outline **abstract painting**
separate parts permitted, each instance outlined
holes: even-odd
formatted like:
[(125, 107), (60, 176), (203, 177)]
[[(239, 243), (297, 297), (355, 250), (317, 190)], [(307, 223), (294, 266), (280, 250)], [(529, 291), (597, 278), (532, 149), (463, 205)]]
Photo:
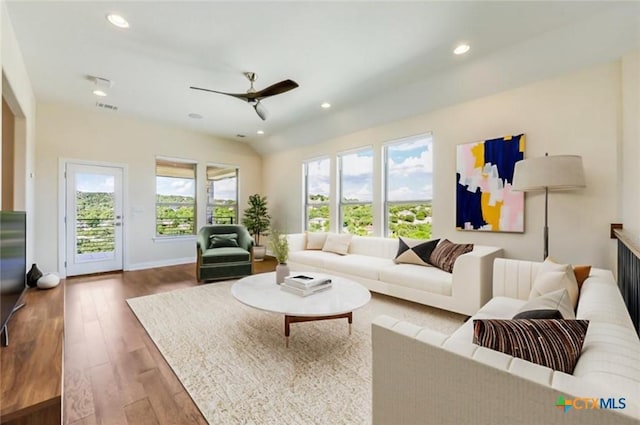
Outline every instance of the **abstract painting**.
[(521, 134), (460, 145), (457, 146), (457, 167), (456, 184), (457, 188), (456, 221), (456, 228), (460, 230), (470, 230), (496, 232), (524, 232), (524, 192), (513, 192), (512, 187), (515, 163), (520, 160), (524, 159), (525, 135)]

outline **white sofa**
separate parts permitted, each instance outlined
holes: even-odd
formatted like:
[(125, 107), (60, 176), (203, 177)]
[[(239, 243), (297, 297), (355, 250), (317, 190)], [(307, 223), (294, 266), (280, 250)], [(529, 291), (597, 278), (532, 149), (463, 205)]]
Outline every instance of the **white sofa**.
[[(572, 375), (560, 372), (472, 344), (473, 326), (471, 318), (450, 336), (385, 316), (377, 317), (372, 326), (373, 374), (373, 425), (446, 424), (544, 424), (619, 425), (640, 423), (640, 343), (612, 274), (608, 270), (592, 269), (589, 277), (582, 286), (576, 316), (590, 321), (581, 355)], [(494, 297), (473, 318), (511, 318), (524, 304), (541, 263), (502, 259), (496, 259), (494, 267), (493, 289)], [(559, 396), (569, 399), (576, 397), (615, 399), (620, 408), (619, 398), (625, 398), (626, 409), (621, 410), (611, 409), (581, 410), (574, 408), (565, 412), (555, 406)]]
[(393, 262), (398, 250), (398, 240), (389, 238), (353, 236), (346, 256), (320, 250), (305, 250), (307, 236), (303, 233), (287, 235), (290, 249), (287, 263), (292, 271), (312, 271), (328, 273), (349, 278), (362, 284), (372, 291), (467, 315), (472, 315), (491, 298), (491, 281), (493, 260), (502, 255), (502, 249), (493, 247), (475, 245), (473, 251), (462, 255), (456, 260), (452, 274), (436, 268), (411, 264), (397, 264)]

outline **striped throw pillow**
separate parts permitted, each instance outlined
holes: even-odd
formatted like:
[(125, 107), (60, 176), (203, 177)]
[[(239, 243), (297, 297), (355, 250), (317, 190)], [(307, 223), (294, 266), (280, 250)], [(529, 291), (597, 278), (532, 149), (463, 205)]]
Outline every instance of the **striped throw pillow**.
[(457, 244), (453, 243), (447, 239), (443, 239), (436, 247), (431, 254), (429, 262), (442, 270), (447, 272), (452, 273), (454, 264), (457, 258), (461, 255), (472, 251), (474, 246), (473, 244)]
[(572, 374), (581, 352), (589, 321), (585, 320), (529, 319), (516, 319), (512, 320), (474, 320), (474, 337), (473, 342), (478, 345), (535, 363), (568, 374)]

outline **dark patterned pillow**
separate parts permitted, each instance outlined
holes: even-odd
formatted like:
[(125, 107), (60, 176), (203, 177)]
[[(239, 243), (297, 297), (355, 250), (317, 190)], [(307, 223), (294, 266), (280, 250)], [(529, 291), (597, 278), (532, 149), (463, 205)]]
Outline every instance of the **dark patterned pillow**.
[(209, 248), (211, 249), (215, 248), (228, 247), (237, 247), (239, 246), (237, 241), (238, 235), (237, 233), (230, 233), (228, 234), (214, 234), (210, 236), (210, 244)]
[(534, 310), (529, 310), (523, 311), (515, 315), (513, 319), (563, 319), (563, 316), (559, 310), (547, 309), (536, 309)]
[(461, 255), (472, 251), (474, 246), (473, 244), (455, 244), (447, 239), (443, 239), (436, 247), (431, 254), (429, 262), (433, 265), (447, 272), (451, 273), (456, 259)]
[(584, 320), (526, 319), (517, 319), (513, 320), (474, 320), (474, 335), (473, 342), (478, 345), (535, 363), (565, 373), (572, 374), (580, 354), (589, 322)]
[(430, 265), (429, 260), (432, 253), (439, 241), (439, 239), (431, 240), (427, 241), (421, 240), (410, 239), (399, 237), (399, 245), (397, 254), (393, 261), (396, 263), (401, 263), (414, 264), (426, 266)]

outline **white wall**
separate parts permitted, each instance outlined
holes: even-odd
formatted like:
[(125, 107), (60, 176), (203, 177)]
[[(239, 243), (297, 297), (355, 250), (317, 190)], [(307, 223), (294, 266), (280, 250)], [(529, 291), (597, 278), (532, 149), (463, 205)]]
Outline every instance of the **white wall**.
[[(125, 164), (128, 169), (126, 210), (124, 214), (126, 247), (125, 258), (125, 269), (134, 269), (195, 261), (195, 239), (155, 242), (155, 156), (198, 160), (198, 194), (202, 201), (205, 191), (205, 167), (207, 163), (222, 163), (240, 166), (239, 193), (241, 212), (249, 195), (261, 191), (262, 160), (248, 145), (238, 142), (220, 140), (210, 136), (148, 121), (123, 117), (117, 112), (83, 109), (57, 104), (38, 104), (36, 179), (36, 193), (39, 207), (36, 213), (36, 225), (38, 230), (36, 255), (42, 270), (51, 271), (58, 270), (58, 260), (64, 253), (58, 253), (58, 236), (63, 230), (58, 212), (58, 201), (62, 195), (59, 191), (59, 158)], [(198, 213), (200, 224), (204, 223), (204, 203), (200, 202)]]
[(640, 180), (640, 50), (627, 55), (622, 58), (622, 119), (621, 176), (622, 182), (621, 186), (622, 221), (624, 228), (636, 236), (636, 241), (640, 246), (640, 191), (638, 187)]
[[(543, 248), (543, 194), (526, 194), (525, 234), (467, 232), (455, 231), (455, 149), (458, 144), (525, 132), (527, 139), (525, 157), (560, 154), (577, 154), (583, 157), (588, 187), (584, 190), (550, 194), (550, 254), (558, 261), (593, 265), (613, 269), (615, 262), (615, 243), (609, 239), (609, 224), (619, 216), (617, 185), (618, 144), (620, 139), (621, 91), (621, 64), (616, 61), (504, 92), (340, 137), (319, 144), (269, 155), (264, 158), (264, 189), (272, 204), (273, 215), (287, 232), (301, 231), (302, 203), (302, 187), (301, 164), (303, 160), (326, 154), (333, 156), (341, 151), (372, 144), (377, 152), (375, 176), (380, 176), (380, 150), (382, 143), (407, 136), (432, 131), (434, 140), (434, 176), (433, 233), (435, 237), (445, 237), (458, 242), (470, 242), (503, 247), (507, 257), (536, 260), (541, 260)], [(383, 206), (379, 189), (373, 205), (379, 218)]]
[(1, 55), (2, 77), (2, 93), (16, 117), (15, 130), (15, 146), (14, 209), (27, 211), (27, 263), (38, 261), (35, 255), (35, 220), (34, 213), (35, 209), (34, 182), (33, 176), (35, 152), (35, 130), (36, 108), (35, 98), (13, 27), (9, 19), (5, 2), (0, 5), (1, 23)]

